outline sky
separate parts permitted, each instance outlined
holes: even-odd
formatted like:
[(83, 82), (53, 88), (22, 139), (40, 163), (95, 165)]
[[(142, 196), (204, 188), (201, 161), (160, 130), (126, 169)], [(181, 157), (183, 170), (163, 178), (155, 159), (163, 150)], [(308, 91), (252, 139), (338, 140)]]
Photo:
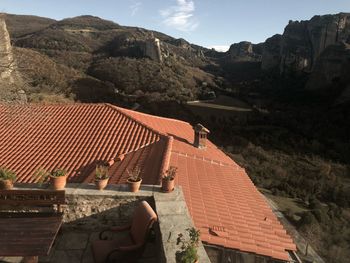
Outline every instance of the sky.
[(289, 20), (307, 20), (316, 15), (333, 14), (341, 12), (350, 12), (350, 0), (216, 0), (85, 0), (0, 0), (0, 12), (15, 14), (27, 14), (53, 18), (57, 20), (80, 15), (92, 15), (113, 21), (122, 25), (141, 27), (162, 32), (176, 38), (183, 38), (192, 43), (222, 51), (226, 50), (233, 43), (244, 41), (250, 41), (254, 43), (259, 43), (264, 41), (269, 37), (277, 33), (282, 33)]

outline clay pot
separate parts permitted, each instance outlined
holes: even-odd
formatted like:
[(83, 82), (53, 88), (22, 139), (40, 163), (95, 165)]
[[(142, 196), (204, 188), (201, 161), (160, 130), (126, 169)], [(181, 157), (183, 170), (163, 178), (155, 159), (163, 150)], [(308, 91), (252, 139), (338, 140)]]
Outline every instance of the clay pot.
[(175, 183), (175, 179), (170, 180), (166, 179), (163, 178), (162, 181), (162, 186), (161, 188), (162, 192), (168, 193), (173, 191), (174, 189)]
[(56, 190), (63, 190), (65, 188), (67, 176), (63, 176), (55, 177), (50, 176), (50, 180), (51, 184), (55, 191)]
[(99, 190), (103, 190), (107, 185), (109, 180), (109, 178), (104, 179), (96, 180), (95, 179), (95, 184)]
[(129, 190), (132, 192), (137, 192), (139, 190), (142, 180), (141, 178), (139, 181), (136, 182), (132, 181), (131, 182), (128, 178), (127, 182), (129, 186)]
[(13, 182), (10, 180), (0, 180), (0, 190), (11, 190), (13, 187)]

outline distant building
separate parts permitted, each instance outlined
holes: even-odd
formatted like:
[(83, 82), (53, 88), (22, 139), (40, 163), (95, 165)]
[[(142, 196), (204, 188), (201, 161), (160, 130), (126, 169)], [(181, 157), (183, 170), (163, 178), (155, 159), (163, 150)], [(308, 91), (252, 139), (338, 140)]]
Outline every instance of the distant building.
[(188, 122), (149, 115), (121, 108), (107, 104), (21, 105), (0, 104), (0, 165), (17, 172), (17, 181), (23, 183), (34, 183), (38, 179), (32, 176), (39, 167), (50, 169), (60, 167), (67, 170), (69, 182), (91, 183), (94, 179), (95, 164), (99, 161), (109, 161), (111, 174), (110, 184), (125, 184), (127, 177), (126, 169), (138, 165), (142, 170), (143, 183), (153, 185), (160, 184), (162, 174), (170, 166), (179, 167), (176, 183), (182, 187), (188, 208), (195, 225), (201, 232), (201, 238), (206, 246), (209, 256), (213, 257), (215, 250), (220, 252), (224, 262), (290, 262), (289, 251), (296, 251), (296, 246), (268, 205), (264, 198), (256, 188), (244, 170), (214, 145), (208, 138), (209, 131), (201, 125), (191, 126)]

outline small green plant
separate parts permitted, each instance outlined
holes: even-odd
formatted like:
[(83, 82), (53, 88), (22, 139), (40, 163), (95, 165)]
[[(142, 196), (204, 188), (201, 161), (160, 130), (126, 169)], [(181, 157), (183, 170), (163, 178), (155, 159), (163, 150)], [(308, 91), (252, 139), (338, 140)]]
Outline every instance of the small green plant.
[(98, 165), (96, 166), (95, 175), (95, 180), (101, 180), (109, 178), (108, 171), (109, 167), (105, 165)]
[(141, 171), (141, 169), (137, 166), (135, 167), (131, 170), (127, 169), (128, 176), (129, 174), (128, 180), (132, 182), (137, 182), (141, 180), (142, 179), (140, 175)]
[(53, 177), (57, 177), (64, 176), (66, 175), (66, 171), (62, 169), (56, 169), (50, 172), (43, 168), (39, 168), (34, 174), (34, 177), (39, 179), (38, 180), (39, 185), (41, 185), (48, 179), (46, 178)]
[(64, 176), (66, 175), (66, 171), (63, 169), (58, 168), (54, 170), (53, 170), (50, 175), (52, 177), (59, 177)]
[(163, 176), (163, 179), (170, 181), (175, 179), (177, 171), (177, 167), (171, 166), (170, 166), (168, 170), (167, 170)]
[(179, 245), (180, 243), (181, 251), (176, 251), (176, 258), (178, 262), (183, 263), (193, 263), (197, 261), (198, 260), (198, 256), (197, 249), (199, 243), (200, 231), (195, 229), (194, 227), (190, 228), (187, 228), (186, 231), (187, 231), (189, 236), (189, 240), (186, 240), (183, 234), (181, 232), (178, 236), (177, 241), (177, 245)]
[(1, 167), (0, 168), (0, 180), (9, 180), (13, 182), (14, 182), (16, 178), (16, 174), (12, 171), (8, 169)]

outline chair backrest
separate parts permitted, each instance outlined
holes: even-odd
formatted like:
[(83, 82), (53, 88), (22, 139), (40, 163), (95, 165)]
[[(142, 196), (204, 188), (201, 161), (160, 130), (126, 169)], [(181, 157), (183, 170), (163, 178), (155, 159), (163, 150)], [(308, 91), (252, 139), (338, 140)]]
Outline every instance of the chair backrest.
[(132, 238), (136, 245), (137, 244), (141, 244), (145, 243), (147, 235), (154, 222), (157, 221), (157, 216), (156, 214), (149, 204), (145, 201), (141, 201), (141, 202), (136, 209), (133, 215), (132, 223), (131, 228), (131, 234)]

